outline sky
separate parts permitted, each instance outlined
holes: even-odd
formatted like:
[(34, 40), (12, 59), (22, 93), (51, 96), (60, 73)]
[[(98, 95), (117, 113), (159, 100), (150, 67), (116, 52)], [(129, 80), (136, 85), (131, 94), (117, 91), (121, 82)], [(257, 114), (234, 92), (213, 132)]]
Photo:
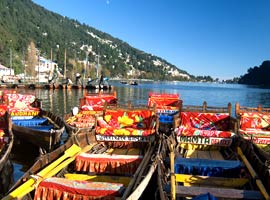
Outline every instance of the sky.
[(51, 11), (78, 21), (85, 24), (107, 33), (129, 44), (135, 48), (162, 58), (181, 69), (192, 75), (199, 76), (210, 76), (214, 78), (225, 79), (231, 79), (246, 74), (248, 69), (261, 65), (263, 61), (270, 59), (270, 0), (33, 0), (33, 2)]

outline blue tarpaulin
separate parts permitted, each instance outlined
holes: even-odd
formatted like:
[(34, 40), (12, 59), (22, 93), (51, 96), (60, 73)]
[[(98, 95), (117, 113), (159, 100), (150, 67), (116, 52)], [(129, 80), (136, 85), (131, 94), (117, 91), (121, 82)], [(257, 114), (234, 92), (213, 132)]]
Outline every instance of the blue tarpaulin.
[(221, 177), (225, 177), (230, 178), (239, 177), (240, 171), (243, 166), (243, 165), (240, 161), (236, 160), (211, 160), (207, 159), (191, 158), (176, 158), (175, 161), (175, 173), (180, 174), (186, 174), (199, 175), (206, 176)]
[(29, 126), (37, 126), (43, 124), (49, 120), (46, 118), (33, 118), (31, 119), (20, 119), (12, 120), (12, 123), (16, 124), (15, 125), (28, 127)]

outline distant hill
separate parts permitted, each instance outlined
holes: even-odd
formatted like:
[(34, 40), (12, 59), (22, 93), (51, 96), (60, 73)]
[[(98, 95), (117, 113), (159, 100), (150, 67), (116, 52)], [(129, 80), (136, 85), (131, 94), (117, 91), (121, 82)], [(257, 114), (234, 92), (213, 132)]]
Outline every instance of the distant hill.
[(24, 62), (30, 41), (33, 41), (40, 53), (40, 55), (56, 61), (62, 70), (65, 62), (64, 53), (66, 48), (66, 62), (67, 73), (71, 77), (76, 71), (85, 72), (84, 68), (82, 63), (87, 60), (87, 69), (93, 69), (89, 73), (94, 73), (95, 69), (95, 64), (99, 55), (99, 64), (106, 76), (117, 78), (129, 78), (127, 77), (137, 78), (159, 80), (189, 80), (195, 77), (180, 69), (161, 58), (132, 47), (127, 43), (108, 34), (74, 20), (49, 11), (42, 7), (37, 5), (30, 0), (0, 0), (0, 63), (6, 66), (14, 68), (16, 73), (20, 73), (24, 71)]
[(270, 61), (268, 60), (266, 61), (264, 61), (259, 67), (257, 66), (248, 69), (248, 71), (245, 75), (241, 76), (238, 82), (240, 84), (255, 85), (266, 86), (270, 86)]

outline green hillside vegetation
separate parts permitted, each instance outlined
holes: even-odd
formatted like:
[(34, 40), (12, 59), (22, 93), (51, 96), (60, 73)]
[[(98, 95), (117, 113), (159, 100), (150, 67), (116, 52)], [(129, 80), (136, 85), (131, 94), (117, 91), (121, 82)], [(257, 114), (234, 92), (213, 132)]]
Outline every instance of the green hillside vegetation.
[(241, 76), (238, 82), (240, 84), (254, 85), (267, 86), (269, 87), (270, 85), (270, 61), (264, 61), (259, 67), (257, 66), (248, 69), (247, 73), (245, 75)]
[[(122, 40), (113, 37), (90, 26), (49, 11), (35, 4), (30, 0), (0, 0), (0, 63), (15, 70), (15, 75), (24, 72), (24, 68), (30, 65), (29, 56), (29, 46), (31, 41), (39, 51), (37, 54), (57, 62), (59, 67), (63, 70), (65, 62), (64, 55), (66, 49), (66, 70), (67, 76), (72, 77), (77, 72), (83, 73), (85, 65), (87, 75), (95, 76), (95, 68), (97, 61), (99, 55), (99, 65), (106, 76), (117, 78), (135, 78), (159, 80), (194, 80), (197, 78), (180, 69), (161, 58), (134, 48)], [(82, 61), (88, 61), (87, 66)]]

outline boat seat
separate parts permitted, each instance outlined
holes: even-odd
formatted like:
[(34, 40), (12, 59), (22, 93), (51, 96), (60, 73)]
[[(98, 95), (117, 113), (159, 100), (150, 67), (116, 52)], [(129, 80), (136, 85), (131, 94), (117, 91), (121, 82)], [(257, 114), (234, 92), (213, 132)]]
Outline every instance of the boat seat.
[(209, 193), (213, 195), (214, 197), (218, 198), (222, 198), (229, 199), (227, 198), (234, 199), (253, 199), (251, 200), (264, 199), (259, 191), (251, 190), (244, 190), (236, 189), (222, 188), (204, 187), (198, 187), (196, 186), (188, 187), (177, 185), (176, 188), (176, 196), (179, 197), (192, 197), (207, 193)]
[(177, 135), (178, 141), (181, 136), (199, 136), (207, 138), (211, 137), (224, 138), (231, 138), (234, 134), (231, 130), (230, 128), (231, 124), (231, 118), (229, 114), (230, 113), (211, 113), (189, 112), (181, 112), (180, 114), (181, 122), (180, 126), (175, 130)]
[(236, 160), (211, 160), (207, 159), (191, 158), (183, 158), (177, 157), (175, 160), (175, 173), (178, 174), (188, 174), (206, 176), (234, 178), (239, 177), (241, 169), (243, 168), (243, 164), (240, 161)]
[(238, 116), (240, 125), (239, 130), (239, 134), (246, 139), (251, 139), (257, 144), (270, 144), (270, 114), (265, 114), (257, 112), (242, 112), (238, 114)]
[(142, 136), (144, 137), (154, 135), (156, 134), (157, 118), (156, 113), (150, 109), (127, 110), (123, 109), (114, 110), (106, 109), (103, 117), (97, 117), (97, 125), (95, 129), (96, 135), (111, 136), (119, 136), (123, 137), (130, 136), (134, 137)]
[(117, 197), (121, 196), (125, 189), (124, 184), (116, 183), (100, 182), (71, 180), (62, 178), (53, 177), (49, 178), (43, 180), (39, 185), (36, 190), (34, 199), (42, 200), (49, 199), (55, 199), (55, 198), (64, 200), (73, 199), (104, 199), (113, 200)]
[(141, 162), (143, 158), (143, 156), (139, 155), (123, 155), (111, 154), (113, 155), (107, 154), (96, 154), (82, 153), (76, 157), (76, 162), (75, 169), (76, 171), (85, 172), (89, 172), (103, 174), (108, 174), (127, 175), (131, 175), (135, 173)]
[(35, 126), (40, 125), (48, 121), (48, 119), (46, 118), (31, 118), (33, 119), (28, 119), (16, 120), (12, 120), (12, 124), (13, 123), (19, 126), (27, 126), (25, 127), (31, 126)]

